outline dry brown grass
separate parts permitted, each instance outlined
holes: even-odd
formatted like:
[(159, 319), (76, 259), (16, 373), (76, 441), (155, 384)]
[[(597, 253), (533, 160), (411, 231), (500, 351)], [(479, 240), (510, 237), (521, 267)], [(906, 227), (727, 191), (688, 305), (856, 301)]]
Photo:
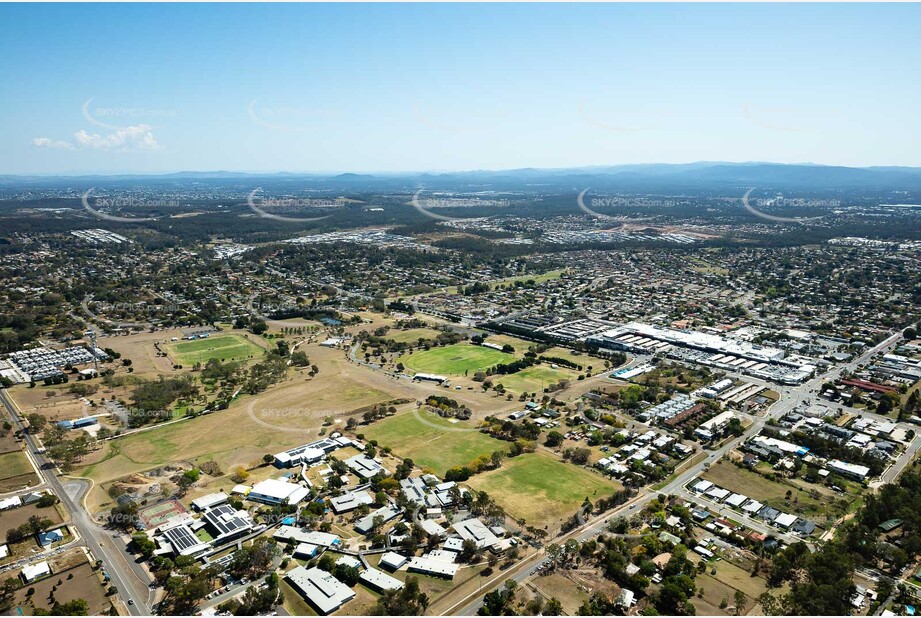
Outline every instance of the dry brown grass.
[[(53, 594), (56, 602), (63, 603), (82, 598), (88, 602), (88, 615), (99, 615), (107, 612), (111, 607), (110, 598), (105, 596), (105, 586), (101, 583), (101, 579), (86, 560), (82, 552), (72, 552), (80, 559), (80, 564), (61, 571), (62, 563), (51, 564), (53, 573), (50, 577), (21, 588), (15, 595), (14, 607), (20, 606), (24, 615), (33, 615), (34, 607), (51, 608), (50, 595), (53, 587), (58, 586)], [(34, 593), (27, 602), (26, 593), (30, 588), (34, 589)], [(74, 562), (69, 559), (62, 562)]]

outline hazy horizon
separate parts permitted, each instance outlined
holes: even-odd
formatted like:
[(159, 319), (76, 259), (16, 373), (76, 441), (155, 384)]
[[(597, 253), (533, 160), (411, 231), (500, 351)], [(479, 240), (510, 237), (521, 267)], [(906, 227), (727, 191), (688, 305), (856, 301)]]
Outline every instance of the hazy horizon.
[(284, 170), (210, 169), (181, 169), (158, 171), (105, 171), (30, 173), (5, 173), (0, 170), (0, 176), (43, 177), (118, 176), (162, 176), (191, 174), (288, 175), (319, 176), (323, 177), (338, 175), (399, 176), (449, 174), (474, 174), (478, 173), (491, 174), (529, 170), (541, 172), (593, 170), (670, 165), (675, 166), (759, 166), (842, 167), (852, 169), (892, 169), (921, 170), (921, 166), (891, 166), (887, 165), (843, 166), (812, 162), (802, 162), (782, 163), (774, 161), (688, 161), (671, 163), (670, 162), (643, 162), (612, 164), (597, 164), (567, 167), (521, 167), (466, 169), (416, 169), (394, 170), (355, 170), (351, 169), (331, 170)]

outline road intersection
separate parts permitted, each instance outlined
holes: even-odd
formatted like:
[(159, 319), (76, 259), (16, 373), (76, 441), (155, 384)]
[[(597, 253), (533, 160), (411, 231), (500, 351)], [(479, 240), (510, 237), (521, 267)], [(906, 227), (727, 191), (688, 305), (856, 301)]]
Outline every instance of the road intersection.
[(82, 500), (89, 488), (89, 481), (79, 480), (69, 481), (65, 484), (73, 490), (75, 484), (82, 486), (74, 493), (68, 490), (56, 475), (54, 464), (45, 458), (35, 437), (28, 432), (16, 406), (9, 398), (5, 390), (0, 390), (0, 400), (12, 419), (15, 427), (24, 436), (28, 451), (27, 455), (33, 460), (40, 471), (42, 485), (52, 490), (70, 514), (71, 524), (77, 531), (83, 545), (93, 554), (102, 560), (102, 566), (116, 588), (121, 599), (125, 601), (124, 608), (130, 615), (151, 615), (148, 603), (152, 592), (135, 568), (141, 568), (125, 550), (118, 548), (108, 532), (96, 524), (86, 509)]
[[(845, 372), (851, 372), (876, 354), (890, 349), (901, 337), (901, 333), (895, 333), (848, 362), (797, 386), (778, 388), (782, 397), (760, 416), (751, 417), (755, 419), (741, 436), (727, 441), (710, 453), (708, 457), (678, 475), (663, 487), (657, 490), (643, 488), (636, 498), (616, 509), (592, 519), (582, 526), (553, 541), (561, 544), (572, 538), (583, 541), (596, 537), (606, 529), (610, 520), (640, 510), (660, 495), (678, 495), (699, 500), (699, 496), (690, 494), (686, 489), (686, 485), (699, 475), (709, 466), (746, 441), (758, 435), (770, 419), (778, 419), (812, 400), (824, 381), (834, 381)], [(546, 557), (545, 551), (541, 550), (490, 581), (490, 585), (447, 608), (439, 615), (475, 615), (482, 605), (482, 598), (487, 592), (500, 589), (506, 579), (512, 579), (520, 584), (535, 574)], [(890, 483), (911, 460), (921, 445), (921, 436), (917, 436), (900, 457), (884, 474)], [(752, 528), (758, 530), (764, 529), (772, 534), (789, 542), (803, 539), (776, 530), (753, 521)]]

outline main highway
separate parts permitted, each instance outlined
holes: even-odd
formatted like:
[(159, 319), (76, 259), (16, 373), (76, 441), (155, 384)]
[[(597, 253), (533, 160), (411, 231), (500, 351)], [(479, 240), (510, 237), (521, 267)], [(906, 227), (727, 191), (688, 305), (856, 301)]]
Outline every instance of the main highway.
[[(644, 489), (631, 501), (614, 510), (597, 517), (552, 541), (561, 545), (571, 539), (585, 541), (601, 534), (606, 528), (610, 519), (637, 512), (661, 494), (674, 494), (690, 497), (684, 487), (713, 463), (746, 441), (758, 435), (769, 419), (779, 419), (801, 405), (807, 404), (825, 381), (834, 381), (843, 373), (852, 371), (876, 354), (890, 349), (901, 337), (901, 333), (895, 333), (848, 362), (795, 387), (779, 387), (781, 398), (762, 415), (755, 417), (752, 423), (741, 436), (727, 442), (709, 453), (708, 457), (678, 475), (666, 485), (658, 490)], [(439, 615), (475, 615), (482, 605), (482, 598), (487, 592), (500, 589), (506, 580), (511, 579), (520, 584), (535, 574), (546, 556), (544, 549), (523, 559), (517, 564), (489, 580), (488, 585), (446, 608), (439, 608)], [(905, 450), (901, 458), (883, 474), (891, 480), (907, 465), (921, 444), (920, 435)], [(789, 541), (802, 539), (780, 533), (771, 527), (770, 532), (779, 538)], [(755, 530), (768, 528), (762, 524), (752, 526)]]
[(117, 547), (115, 538), (94, 523), (81, 500), (88, 486), (81, 481), (76, 481), (83, 486), (74, 491), (73, 483), (66, 482), (72, 488), (70, 492), (55, 474), (56, 466), (43, 455), (35, 437), (26, 431), (25, 424), (15, 404), (9, 397), (5, 389), (0, 389), (0, 400), (12, 419), (15, 428), (21, 432), (29, 450), (27, 454), (39, 469), (44, 483), (60, 500), (71, 516), (71, 523), (76, 529), (89, 550), (101, 560), (105, 571), (118, 591), (118, 596), (125, 602), (124, 609), (131, 615), (141, 616), (152, 614), (148, 605), (152, 592), (141, 576), (142, 570), (125, 550)]

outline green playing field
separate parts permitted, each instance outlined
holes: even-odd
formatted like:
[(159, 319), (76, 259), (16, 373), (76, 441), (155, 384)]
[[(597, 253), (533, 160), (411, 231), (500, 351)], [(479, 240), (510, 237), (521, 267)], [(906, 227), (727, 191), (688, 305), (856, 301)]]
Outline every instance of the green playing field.
[(254, 357), (260, 357), (264, 353), (263, 349), (242, 336), (234, 334), (226, 334), (197, 340), (173, 342), (168, 345), (168, 354), (174, 362), (184, 365), (192, 365), (197, 362), (205, 363), (213, 358), (223, 361), (238, 360), (243, 360)]
[(407, 368), (414, 372), (441, 374), (463, 375), (467, 372), (481, 371), (498, 364), (515, 361), (516, 355), (489, 348), (466, 343), (461, 343), (442, 347), (438, 347), (423, 351), (416, 352), (399, 359)]

